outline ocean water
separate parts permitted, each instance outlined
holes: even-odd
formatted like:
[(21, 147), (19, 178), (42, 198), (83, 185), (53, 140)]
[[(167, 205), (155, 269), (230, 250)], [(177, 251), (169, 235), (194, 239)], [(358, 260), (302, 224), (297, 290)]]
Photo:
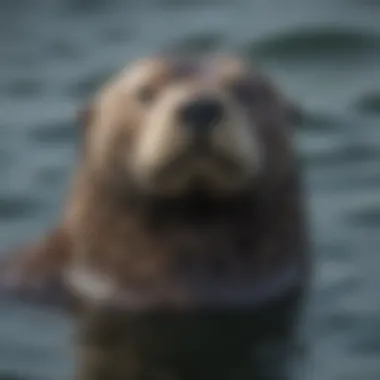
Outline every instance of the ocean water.
[[(376, 0), (123, 0), (0, 0), (0, 250), (5, 253), (7, 249), (39, 235), (55, 221), (60, 212), (76, 157), (75, 141), (81, 131), (75, 123), (75, 111), (109, 75), (130, 61), (162, 49), (178, 48), (200, 50), (234, 50), (246, 54), (276, 80), (286, 94), (305, 109), (306, 119), (296, 133), (297, 147), (305, 168), (312, 231), (315, 272), (307, 329), (312, 348), (312, 361), (304, 375), (305, 380), (380, 380), (380, 237), (380, 1)], [(24, 379), (63, 379), (73, 370), (73, 352), (69, 345), (73, 331), (71, 322), (58, 313), (15, 307), (0, 310), (0, 379), (11, 379), (6, 374), (20, 375)]]

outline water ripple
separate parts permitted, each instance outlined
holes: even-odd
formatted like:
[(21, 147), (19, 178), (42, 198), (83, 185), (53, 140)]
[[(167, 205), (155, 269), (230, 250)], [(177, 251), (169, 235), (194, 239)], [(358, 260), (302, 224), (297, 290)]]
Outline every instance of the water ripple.
[(374, 91), (362, 95), (357, 101), (353, 103), (353, 107), (359, 111), (364, 113), (380, 115), (380, 91)]
[(28, 194), (2, 194), (0, 197), (0, 220), (6, 220), (10, 221), (11, 219), (24, 218), (33, 216), (37, 213), (41, 211), (42, 204), (34, 195)]
[(342, 57), (367, 56), (376, 54), (380, 57), (380, 36), (358, 30), (339, 28), (339, 27), (326, 26), (320, 27), (311, 27), (299, 28), (276, 33), (272, 36), (266, 37), (251, 46), (252, 53), (266, 58), (285, 58), (300, 59), (304, 58), (311, 60), (316, 58), (329, 59), (333, 57), (342, 59)]
[(29, 77), (24, 78), (18, 78), (13, 80), (5, 86), (4, 91), (8, 96), (16, 98), (27, 98), (43, 94), (46, 87), (45, 84), (38, 79)]
[(352, 224), (361, 226), (365, 228), (377, 228), (380, 224), (380, 204), (376, 203), (375, 204), (362, 206), (359, 209), (350, 211), (346, 216), (346, 220)]
[(39, 125), (32, 129), (30, 129), (28, 134), (30, 139), (36, 143), (43, 144), (64, 144), (71, 143), (75, 142), (78, 137), (79, 126), (74, 122), (68, 121), (56, 121), (43, 124)]

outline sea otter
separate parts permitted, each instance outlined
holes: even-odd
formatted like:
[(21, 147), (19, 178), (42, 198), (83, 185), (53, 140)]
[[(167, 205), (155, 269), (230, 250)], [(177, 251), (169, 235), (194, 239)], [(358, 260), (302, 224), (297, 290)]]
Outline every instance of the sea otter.
[(285, 379), (290, 372), (284, 367), (291, 356), (299, 317), (309, 279), (309, 255), (301, 170), (292, 142), (294, 130), (288, 101), (264, 75), (241, 58), (229, 56), (173, 56), (151, 57), (131, 65), (109, 81), (90, 101), (79, 118), (84, 131), (80, 158), (63, 216), (57, 226), (39, 244), (27, 246), (19, 255), (10, 255), (2, 270), (1, 281), (4, 293), (33, 302), (57, 303), (74, 310), (80, 321), (78, 380), (167, 379)]

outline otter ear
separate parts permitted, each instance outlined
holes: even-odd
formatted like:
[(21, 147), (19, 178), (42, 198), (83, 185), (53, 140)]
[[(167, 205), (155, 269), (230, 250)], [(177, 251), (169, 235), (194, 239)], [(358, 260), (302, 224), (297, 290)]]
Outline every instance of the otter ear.
[(57, 306), (65, 308), (71, 308), (71, 304), (74, 300), (64, 283), (63, 273), (70, 256), (70, 247), (68, 237), (63, 229), (57, 228), (50, 233), (41, 241), (29, 246), (27, 246), (8, 258), (0, 262), (0, 304), (5, 301), (20, 301), (31, 305), (52, 306)]

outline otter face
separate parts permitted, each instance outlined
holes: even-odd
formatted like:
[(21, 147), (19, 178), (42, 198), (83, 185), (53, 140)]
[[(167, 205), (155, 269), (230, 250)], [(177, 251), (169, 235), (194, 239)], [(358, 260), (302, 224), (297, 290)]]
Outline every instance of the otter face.
[(95, 100), (95, 109), (92, 116), (92, 131), (90, 135), (90, 161), (100, 167), (118, 169), (117, 179), (121, 182), (124, 175), (137, 188), (150, 194), (165, 195), (178, 195), (193, 189), (198, 189), (229, 194), (243, 189), (257, 177), (263, 165), (265, 155), (253, 109), (256, 103), (268, 94), (260, 92), (261, 81), (240, 60), (227, 57), (209, 59), (186, 59), (154, 58), (140, 62), (122, 72), (116, 79), (107, 84)]

